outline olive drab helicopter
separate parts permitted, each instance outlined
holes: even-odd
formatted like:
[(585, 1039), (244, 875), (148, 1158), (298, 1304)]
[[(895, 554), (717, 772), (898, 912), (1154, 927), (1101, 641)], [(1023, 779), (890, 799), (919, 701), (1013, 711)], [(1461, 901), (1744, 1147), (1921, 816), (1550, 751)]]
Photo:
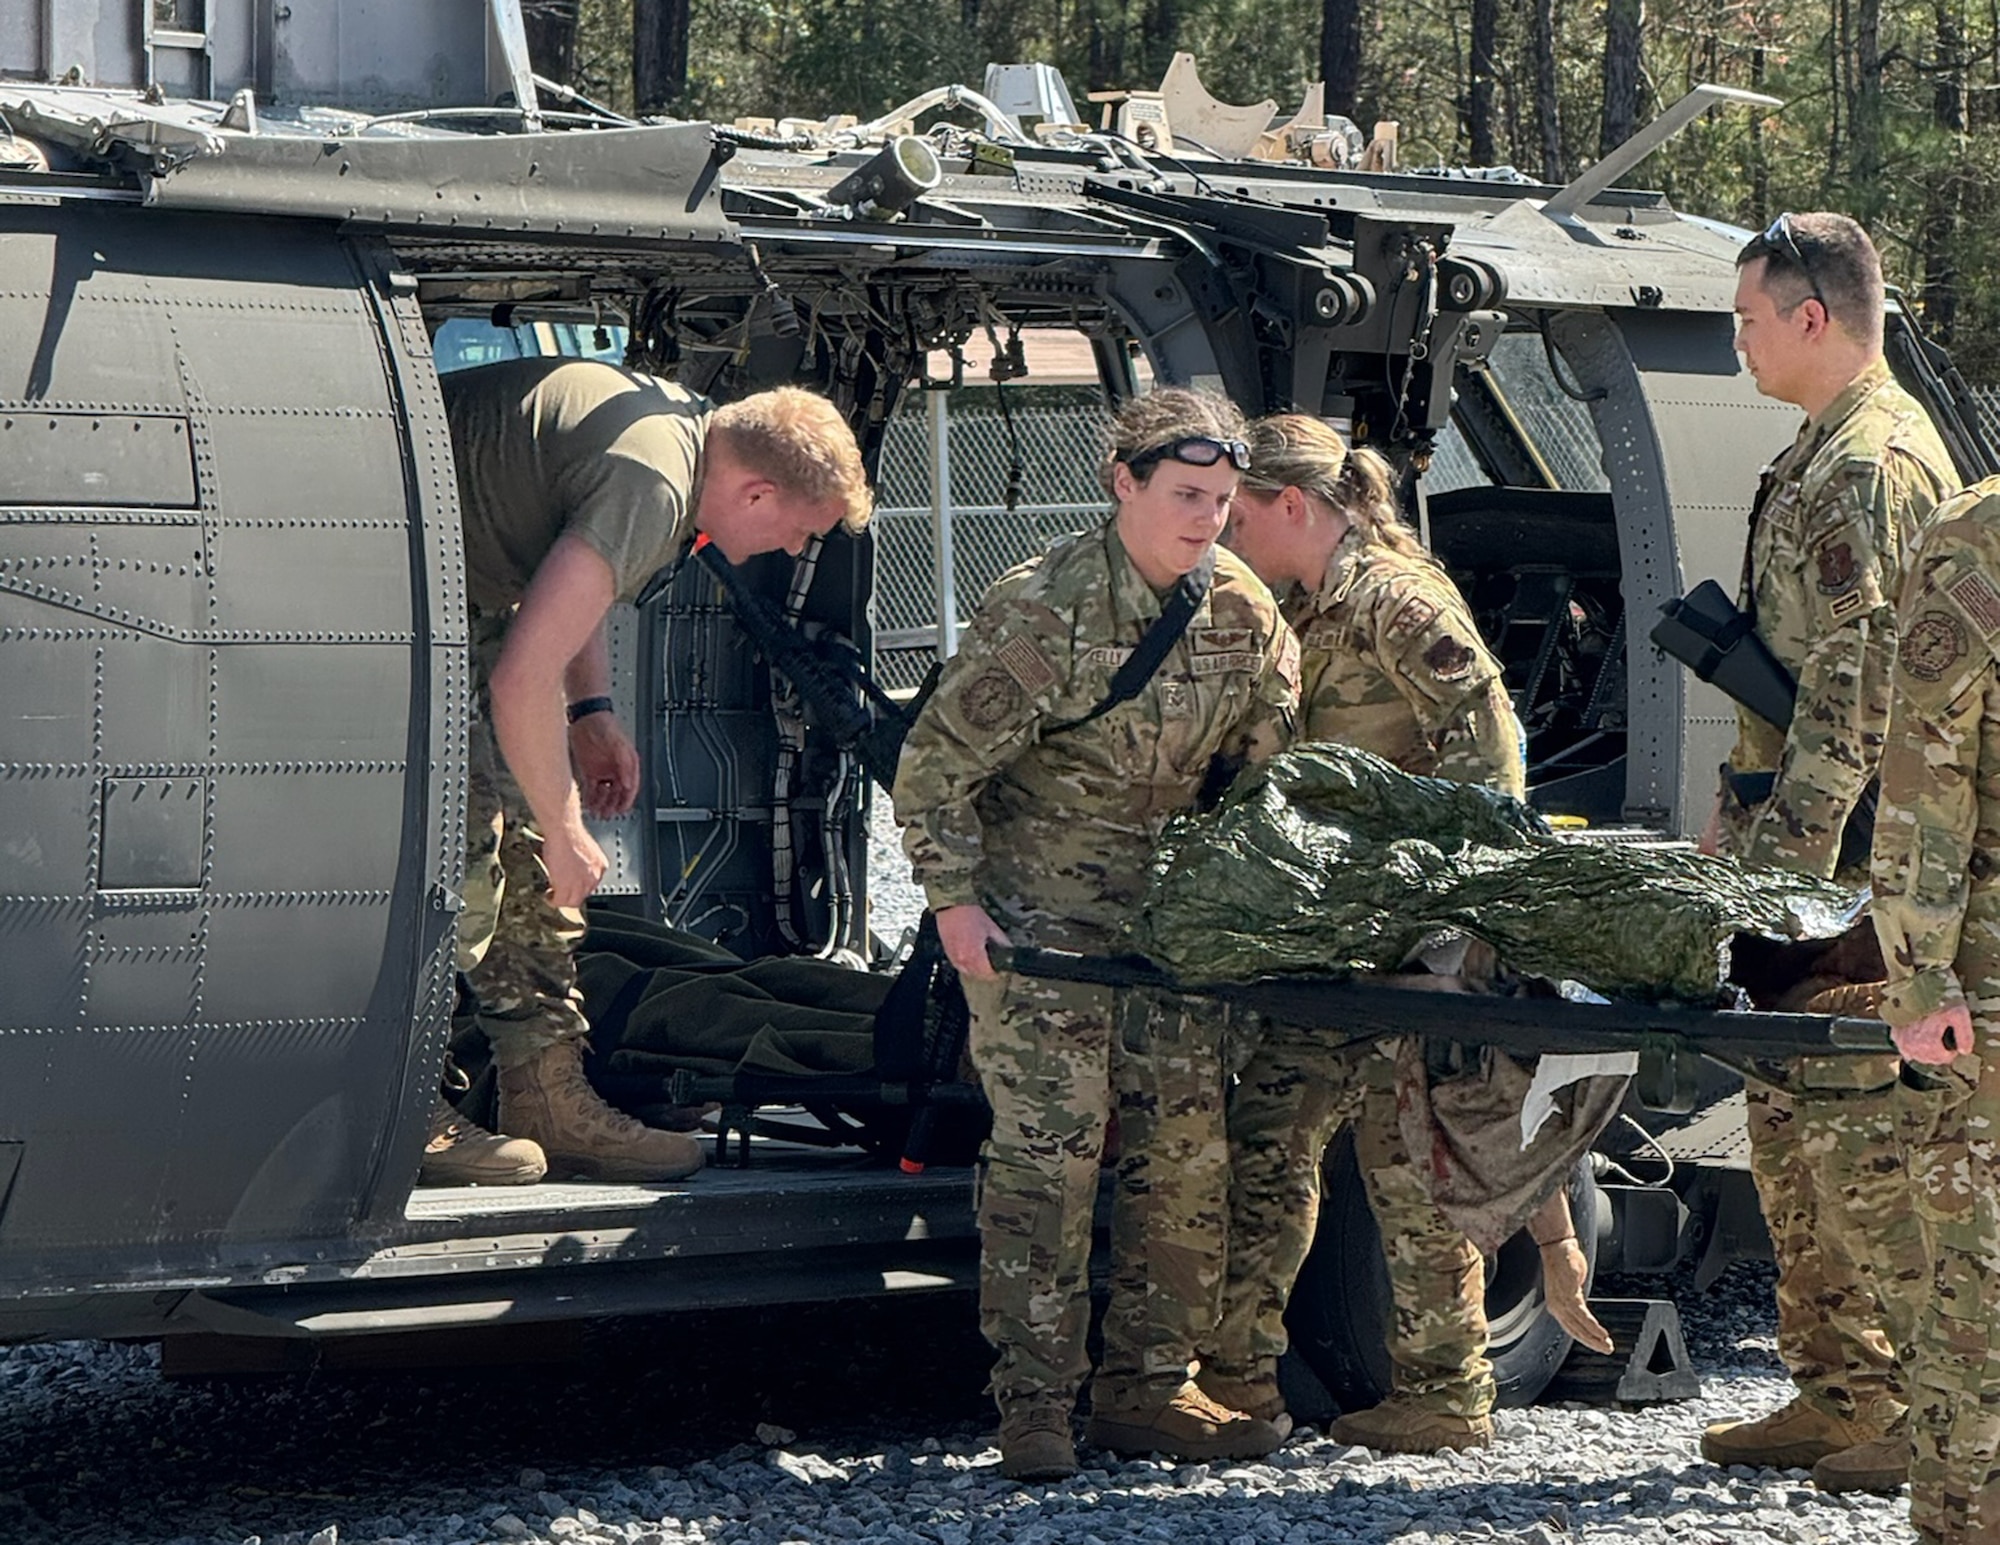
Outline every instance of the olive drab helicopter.
[[(1732, 719), (1725, 700), (1643, 642), (1651, 616), (1703, 576), (1734, 577), (1757, 471), (1795, 432), (1795, 412), (1759, 396), (1732, 351), (1733, 260), (1744, 236), (1625, 185), (1648, 153), (1698, 114), (1743, 95), (1705, 86), (1567, 188), (1493, 172), (1397, 170), (1392, 132), (1215, 101), (1187, 62), (1091, 127), (1047, 65), (994, 66), (979, 87), (941, 86), (876, 119), (730, 125), (623, 117), (532, 75), (517, 0), (320, 4), (55, 0), (0, 21), (0, 1120), (0, 1337), (240, 1338), (281, 1348), (364, 1333), (965, 1286), (977, 1263), (967, 1170), (902, 1173), (850, 1151), (776, 1143), (682, 1185), (422, 1191), (414, 1183), (453, 1005), (469, 678), (459, 511), (435, 342), (449, 329), (558, 329), (720, 398), (791, 380), (827, 391), (875, 458), (900, 399), (976, 334), (1080, 334), (1110, 398), (1153, 379), (1216, 385), (1248, 410), (1321, 413), (1392, 458), (1425, 538), (1465, 582), (1527, 723), (1534, 802), (1630, 841), (1682, 836), (1700, 824)], [(822, 718), (793, 750), (788, 864), (776, 869), (774, 671), (694, 565), (616, 619), (617, 693), (643, 744), (640, 813), (606, 829), (612, 906), (703, 925), (743, 957), (805, 949), (867, 960), (867, 780)], [(870, 658), (874, 542), (835, 534), (801, 560), (759, 559), (743, 576), (788, 623)], [(1599, 1264), (1663, 1268), (1715, 1221), (1687, 1191), (1604, 1186)], [(1507, 1398), (1532, 1399), (1566, 1346), (1503, 1251), (1491, 1311)], [(1894, 363), (1935, 412), (1969, 479), (1993, 456), (1950, 366), (1896, 313)], [(1331, 1384), (1366, 1384), (1370, 1286), (1322, 1271), (1308, 1358)], [(1369, 1228), (1355, 1187), (1328, 1207), (1332, 1228)], [(1552, 404), (1587, 448), (1555, 447), (1541, 430)]]

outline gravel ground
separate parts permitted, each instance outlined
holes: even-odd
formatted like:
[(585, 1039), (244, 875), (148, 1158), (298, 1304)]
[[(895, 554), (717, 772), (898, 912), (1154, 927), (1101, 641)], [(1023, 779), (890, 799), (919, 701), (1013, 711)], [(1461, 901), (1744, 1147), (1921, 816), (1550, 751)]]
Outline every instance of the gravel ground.
[[(1884, 1542), (1909, 1538), (1904, 1499), (1822, 1497), (1803, 1472), (1722, 1471), (1696, 1457), (1704, 1422), (1773, 1408), (1786, 1397), (1772, 1346), (1769, 1269), (1737, 1267), (1700, 1299), (1681, 1283), (1690, 1351), (1703, 1376), (1700, 1400), (1630, 1412), (1571, 1407), (1500, 1413), (1495, 1448), (1468, 1456), (1378, 1458), (1305, 1429), (1267, 1463), (1176, 1466), (1086, 1452), (1088, 1470), (1061, 1486), (1022, 1488), (1000, 1479), (980, 1382), (985, 1358), (963, 1298), (594, 1326), (579, 1356), (557, 1366), (169, 1381), (152, 1349), (67, 1342), (0, 1352), (0, 1542), (75, 1545), (448, 1545), (656, 1545), (866, 1541), (1220, 1545), (1465, 1541)], [(1660, 1284), (1641, 1278), (1621, 1290), (1659, 1293)]]
[[(1085, 1472), (1061, 1486), (1022, 1488), (999, 1478), (982, 1381), (987, 1356), (963, 1297), (698, 1316), (591, 1326), (556, 1365), (222, 1379), (166, 1379), (154, 1349), (73, 1342), (0, 1350), (0, 1545), (519, 1545), (788, 1545), (792, 1542), (886, 1541), (901, 1545), (1151, 1545), (1267, 1545), (1504, 1540), (1526, 1542), (1886, 1542), (1910, 1539), (1904, 1498), (1821, 1496), (1804, 1472), (1722, 1471), (1697, 1457), (1704, 1423), (1775, 1409), (1789, 1394), (1774, 1352), (1770, 1270), (1739, 1266), (1699, 1298), (1687, 1278), (1600, 1284), (1608, 1296), (1676, 1296), (1703, 1391), (1699, 1400), (1632, 1411), (1564, 1407), (1500, 1413), (1494, 1448), (1467, 1456), (1379, 1457), (1305, 1429), (1266, 1463), (1178, 1466), (1085, 1452)], [(894, 883), (877, 888), (875, 929), (892, 941), (915, 916), (915, 899)], [(877, 875), (907, 873), (878, 818)]]

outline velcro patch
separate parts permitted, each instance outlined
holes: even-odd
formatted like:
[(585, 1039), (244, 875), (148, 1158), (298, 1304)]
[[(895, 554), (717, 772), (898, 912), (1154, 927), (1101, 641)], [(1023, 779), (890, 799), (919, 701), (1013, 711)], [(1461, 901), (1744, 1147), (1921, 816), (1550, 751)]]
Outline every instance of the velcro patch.
[(1474, 650), (1446, 633), (1436, 639), (1424, 653), (1423, 662), (1440, 682), (1456, 682), (1464, 679), (1469, 675), (1477, 657)]
[(1087, 667), (1101, 667), (1114, 672), (1123, 665), (1135, 651), (1131, 646), (1102, 645), (1093, 647), (1086, 651), (1083, 660)]
[(1860, 568), (1854, 557), (1851, 544), (1845, 541), (1829, 543), (1817, 551), (1815, 558), (1818, 572), (1817, 587), (1822, 594), (1833, 596), (1843, 595), (1853, 590), (1860, 578)]
[(1197, 655), (1239, 653), (1253, 646), (1252, 630), (1245, 628), (1230, 629), (1210, 629), (1192, 630), (1192, 652)]
[(987, 671), (972, 680), (963, 690), (960, 697), (961, 711), (967, 723), (982, 731), (990, 731), (1009, 721), (1020, 712), (1024, 700), (1021, 688), (1013, 679), (999, 671)]
[(1440, 612), (1440, 604), (1426, 597), (1420, 595), (1407, 598), (1392, 616), (1384, 631), (1386, 639), (1392, 643), (1419, 633), (1433, 621)]
[(1972, 570), (1951, 581), (1943, 587), (1946, 595), (1989, 643), (2000, 635), (2000, 594), (1981, 572)]
[(1011, 677), (1030, 694), (1044, 692), (1056, 685), (1058, 677), (1041, 652), (1027, 639), (1018, 635), (1009, 639), (998, 648), (995, 657)]
[(1954, 617), (1940, 610), (1930, 610), (1916, 618), (1905, 631), (1899, 645), (1899, 662), (1908, 675), (1925, 682), (1936, 683), (1969, 650), (1964, 626)]
[(1255, 672), (1262, 662), (1263, 656), (1255, 651), (1244, 651), (1226, 654), (1206, 654), (1195, 657), (1191, 662), (1191, 672), (1198, 677), (1227, 674), (1236, 671)]
[(1828, 612), (1832, 619), (1839, 620), (1863, 607), (1866, 598), (1857, 590), (1849, 590), (1846, 594), (1840, 595), (1829, 603)]

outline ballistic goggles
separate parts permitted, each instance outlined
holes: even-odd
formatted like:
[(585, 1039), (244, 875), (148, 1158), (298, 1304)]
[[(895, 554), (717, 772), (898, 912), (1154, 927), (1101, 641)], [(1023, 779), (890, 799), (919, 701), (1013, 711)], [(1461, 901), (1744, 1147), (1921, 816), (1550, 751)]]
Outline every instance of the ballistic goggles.
[(1202, 435), (1189, 435), (1121, 458), (1136, 477), (1167, 458), (1191, 466), (1206, 467), (1215, 466), (1226, 459), (1239, 471), (1248, 471), (1251, 464), (1250, 448), (1245, 441), (1238, 439), (1223, 439)]

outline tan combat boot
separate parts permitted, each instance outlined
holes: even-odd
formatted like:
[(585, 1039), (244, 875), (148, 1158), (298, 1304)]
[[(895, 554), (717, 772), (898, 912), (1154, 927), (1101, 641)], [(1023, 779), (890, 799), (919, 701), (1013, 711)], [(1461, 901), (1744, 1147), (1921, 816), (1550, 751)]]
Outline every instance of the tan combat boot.
[(702, 1168), (703, 1154), (697, 1139), (685, 1133), (655, 1130), (607, 1104), (590, 1085), (583, 1071), (581, 1042), (569, 1041), (550, 1046), (528, 1063), (499, 1070), (499, 1125), (510, 1133), (532, 1137), (546, 1153), (551, 1172), (564, 1178), (622, 1182), (655, 1182), (684, 1178)]
[(1898, 1420), (1887, 1433), (1826, 1456), (1812, 1466), (1812, 1480), (1820, 1490), (1831, 1493), (1850, 1492), (1894, 1493), (1908, 1481), (1911, 1447), (1907, 1420)]
[(1079, 1468), (1067, 1413), (1052, 1406), (1038, 1405), (1011, 1410), (1002, 1417), (999, 1430), (1000, 1474), (1010, 1479), (1031, 1482), (1049, 1482), (1067, 1479), (1077, 1474)]
[(1832, 1455), (1865, 1443), (1876, 1435), (1871, 1428), (1823, 1413), (1801, 1395), (1776, 1412), (1758, 1420), (1713, 1424), (1705, 1430), (1700, 1446), (1703, 1459), (1720, 1466), (1738, 1465), (1775, 1468), (1810, 1468)]
[(1490, 1446), (1494, 1429), (1489, 1416), (1468, 1417), (1445, 1409), (1421, 1396), (1394, 1393), (1374, 1407), (1344, 1414), (1329, 1425), (1329, 1436), (1341, 1443), (1366, 1447), (1379, 1453), (1435, 1454), (1447, 1450), (1459, 1451)]
[(1253, 1374), (1247, 1377), (1236, 1377), (1204, 1365), (1198, 1370), (1197, 1383), (1202, 1393), (1218, 1405), (1269, 1423), (1277, 1430), (1281, 1439), (1289, 1438), (1294, 1428), (1293, 1418), (1287, 1409), (1274, 1372)]
[(494, 1135), (461, 1114), (441, 1096), (434, 1106), (418, 1179), (419, 1186), (524, 1185), (540, 1182), (547, 1170), (545, 1155), (537, 1143), (524, 1138)]
[(1138, 1407), (1113, 1395), (1104, 1395), (1086, 1430), (1087, 1442), (1125, 1454), (1158, 1454), (1185, 1461), (1259, 1458), (1280, 1448), (1285, 1438), (1272, 1423), (1217, 1403), (1189, 1379), (1167, 1400)]

